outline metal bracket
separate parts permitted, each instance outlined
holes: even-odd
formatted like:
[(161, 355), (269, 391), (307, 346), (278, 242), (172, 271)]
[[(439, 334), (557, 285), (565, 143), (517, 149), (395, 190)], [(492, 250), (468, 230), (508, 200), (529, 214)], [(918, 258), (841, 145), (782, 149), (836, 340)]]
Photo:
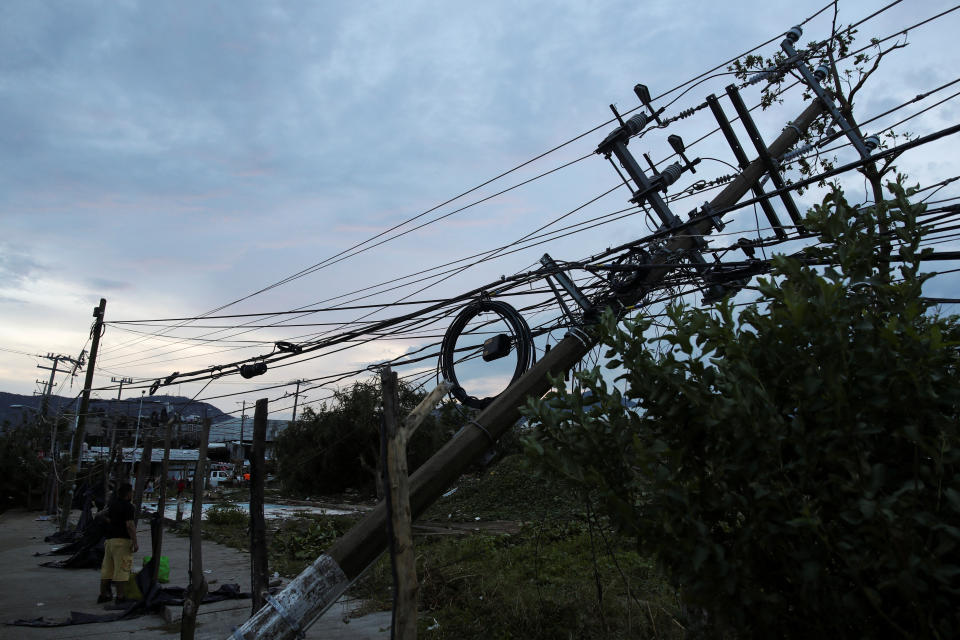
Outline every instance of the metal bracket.
[(689, 214), (689, 218), (692, 219), (700, 217), (707, 217), (718, 232), (722, 232), (725, 227), (725, 224), (722, 220), (722, 216), (715, 214), (709, 202), (705, 202), (701, 208), (692, 210)]
[(789, 61), (792, 65), (802, 76), (805, 82), (830, 113), (834, 120), (841, 128), (863, 159), (870, 157), (871, 152), (865, 143), (857, 134), (849, 122), (842, 114), (831, 97), (824, 89), (813, 73), (793, 46), (794, 40), (790, 38), (794, 33), (788, 33), (787, 38), (782, 41), (781, 48), (789, 57)]
[[(753, 143), (760, 158), (771, 180), (777, 189), (784, 189), (786, 186), (775, 160), (771, 157), (755, 123), (738, 90), (735, 85), (728, 85), (726, 91), (748, 135)], [(781, 197), (789, 215), (799, 231), (804, 231), (801, 220), (801, 215), (792, 197), (788, 191), (783, 191)]]
[(551, 278), (555, 278), (559, 284), (571, 297), (581, 309), (582, 313), (585, 314), (592, 310), (593, 307), (587, 298), (571, 279), (563, 272), (549, 254), (545, 253), (540, 261), (542, 265), (552, 272), (546, 276), (547, 282), (553, 291), (566, 315), (574, 322), (580, 322), (567, 306), (562, 296), (554, 284)]
[(264, 592), (263, 595), (264, 599), (276, 610), (284, 621), (294, 632), (296, 636), (299, 640), (304, 640), (305, 634), (299, 625), (281, 604), (278, 600), (268, 593)]
[[(719, 126), (732, 150), (740, 168), (744, 169), (749, 165), (749, 161), (733, 129), (716, 96), (712, 94), (707, 97), (707, 102)], [(785, 239), (787, 235), (780, 220), (768, 198), (763, 198), (765, 193), (760, 183), (756, 182), (750, 187), (756, 197), (762, 198), (759, 204), (775, 233), (779, 239)]]
[(576, 327), (573, 327), (565, 334), (574, 338), (580, 342), (585, 348), (589, 348), (590, 337), (582, 330)]

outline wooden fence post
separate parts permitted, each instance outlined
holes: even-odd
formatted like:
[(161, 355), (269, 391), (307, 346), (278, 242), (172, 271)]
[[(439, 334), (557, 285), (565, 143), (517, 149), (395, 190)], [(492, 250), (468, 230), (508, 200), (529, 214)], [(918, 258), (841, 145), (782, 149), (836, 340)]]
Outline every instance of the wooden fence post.
[(208, 588), (203, 572), (201, 527), (203, 491), (206, 472), (207, 442), (209, 438), (210, 420), (205, 418), (203, 424), (203, 434), (199, 444), (198, 459), (196, 464), (193, 485), (193, 499), (191, 519), (190, 558), (190, 581), (184, 601), (181, 626), (181, 640), (194, 640), (197, 612), (203, 597), (207, 594)]
[(397, 640), (415, 640), (417, 633), (417, 600), (418, 586), (413, 540), (406, 447), (414, 432), (450, 387), (445, 381), (435, 389), (408, 415), (402, 424), (398, 423), (399, 402), (396, 373), (387, 366), (382, 371), (382, 378), (385, 454), (384, 468), (386, 481), (384, 489), (389, 515), (394, 582), (393, 638)]
[(158, 581), (162, 549), (163, 528), (167, 486), (167, 477), (169, 469), (169, 461), (172, 433), (172, 420), (168, 420), (166, 424), (165, 443), (165, 448), (162, 466), (162, 477), (160, 482), (157, 512), (158, 524), (156, 536), (152, 539), (152, 558), (154, 559), (152, 577), (152, 584), (156, 585)]
[(250, 464), (250, 530), (251, 552), (251, 580), (252, 616), (262, 607), (265, 601), (263, 594), (268, 588), (268, 561), (266, 543), (266, 532), (264, 512), (265, 446), (268, 406), (268, 399), (264, 398), (256, 401), (253, 431), (253, 440)]

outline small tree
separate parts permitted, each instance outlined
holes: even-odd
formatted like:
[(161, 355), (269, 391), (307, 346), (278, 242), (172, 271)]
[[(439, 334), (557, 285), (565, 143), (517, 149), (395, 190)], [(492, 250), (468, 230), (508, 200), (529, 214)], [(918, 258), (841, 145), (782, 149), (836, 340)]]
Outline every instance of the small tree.
[[(298, 421), (280, 434), (275, 444), (278, 475), (285, 489), (299, 493), (338, 493), (350, 488), (371, 493), (375, 491), (379, 472), (380, 430), (382, 395), (379, 379), (372, 379), (335, 392), (332, 403), (325, 403), (317, 410), (306, 408)], [(408, 444), (408, 459), (411, 472), (430, 456), (450, 435), (447, 421), (431, 415), (421, 426)], [(410, 412), (426, 395), (401, 382), (399, 390), (401, 412)]]
[(897, 279), (877, 248), (882, 243), (876, 210), (856, 211), (836, 188), (806, 217), (806, 227), (819, 233), (822, 247), (797, 257), (775, 257), (772, 278), (759, 280), (759, 299), (737, 314), (729, 301), (709, 310), (671, 307), (669, 328), (661, 338), (649, 338), (647, 320), (627, 321), (621, 329), (609, 314), (600, 328), (610, 361), (638, 408), (626, 409), (619, 391), (608, 386), (597, 367), (578, 376), (584, 391), (567, 392), (560, 380), (547, 399), (530, 399), (526, 412), (540, 427), (527, 441), (529, 452), (546, 467), (601, 497), (612, 520), (658, 560), (681, 591), (683, 599), (704, 609), (717, 635), (731, 629), (744, 637), (799, 637), (820, 633), (830, 637), (956, 637), (960, 632), (960, 387), (957, 383), (960, 337), (957, 319), (938, 317), (921, 298), (919, 207), (911, 206), (900, 184), (890, 184), (893, 199), (880, 206), (903, 262)]
[(34, 489), (39, 493), (42, 488), (49, 469), (40, 458), (39, 454), (45, 434), (38, 423), (25, 421), (20, 427), (13, 427), (5, 420), (0, 433), (0, 492), (0, 512), (14, 506), (27, 504), (29, 492)]

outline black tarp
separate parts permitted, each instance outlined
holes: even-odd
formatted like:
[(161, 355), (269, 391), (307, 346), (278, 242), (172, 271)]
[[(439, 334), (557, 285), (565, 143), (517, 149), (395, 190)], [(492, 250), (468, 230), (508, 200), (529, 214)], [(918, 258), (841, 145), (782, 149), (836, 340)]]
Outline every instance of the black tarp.
[[(155, 589), (149, 601), (136, 601), (131, 603), (124, 609), (113, 613), (99, 614), (71, 611), (67, 618), (58, 620), (48, 620), (42, 617), (31, 619), (18, 619), (4, 624), (11, 626), (46, 627), (54, 627), (103, 622), (110, 622), (160, 610), (163, 606), (182, 605), (186, 589), (182, 587), (166, 587)], [(209, 593), (202, 599), (202, 604), (217, 602), (230, 599), (246, 599), (250, 597), (249, 593), (241, 592), (238, 584), (223, 584), (215, 591)], [(147, 572), (145, 567), (141, 574)]]
[[(99, 614), (72, 611), (67, 618), (59, 620), (47, 620), (42, 617), (31, 619), (19, 619), (4, 624), (15, 626), (51, 627), (114, 621), (146, 613), (157, 612), (165, 606), (182, 605), (186, 590), (182, 587), (161, 587), (158, 583), (152, 582), (154, 567), (159, 558), (152, 558), (134, 578), (137, 586), (143, 596), (141, 600), (131, 602), (122, 609), (111, 613)], [(94, 566), (99, 569), (103, 554), (103, 529), (106, 525), (101, 518), (91, 519), (84, 536), (76, 545), (81, 545), (71, 558), (64, 561), (45, 563), (40, 566), (64, 567), (76, 558), (76, 565), (71, 568), (82, 566)], [(208, 603), (231, 599), (245, 599), (250, 597), (250, 593), (242, 592), (238, 584), (224, 584), (204, 597), (201, 603)], [(99, 542), (100, 558), (95, 565), (81, 565), (82, 562), (89, 562), (89, 554), (95, 546), (81, 546), (82, 540), (92, 540), (95, 536)], [(156, 539), (161, 525), (161, 518), (158, 512), (150, 517), (151, 539)], [(91, 528), (99, 527), (99, 533)]]
[(92, 568), (99, 569), (103, 561), (106, 524), (103, 518), (96, 517), (89, 520), (85, 529), (80, 533), (80, 537), (74, 541), (54, 551), (39, 555), (71, 555), (66, 560), (42, 562), (40, 566), (55, 568)]

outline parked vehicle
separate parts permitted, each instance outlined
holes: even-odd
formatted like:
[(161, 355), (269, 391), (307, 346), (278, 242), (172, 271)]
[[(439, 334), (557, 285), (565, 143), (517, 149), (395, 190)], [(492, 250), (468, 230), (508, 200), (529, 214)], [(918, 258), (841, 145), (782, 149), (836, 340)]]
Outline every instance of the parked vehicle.
[(208, 484), (209, 488), (216, 488), (221, 484), (225, 484), (231, 481), (231, 475), (226, 470), (214, 470), (210, 472)]

